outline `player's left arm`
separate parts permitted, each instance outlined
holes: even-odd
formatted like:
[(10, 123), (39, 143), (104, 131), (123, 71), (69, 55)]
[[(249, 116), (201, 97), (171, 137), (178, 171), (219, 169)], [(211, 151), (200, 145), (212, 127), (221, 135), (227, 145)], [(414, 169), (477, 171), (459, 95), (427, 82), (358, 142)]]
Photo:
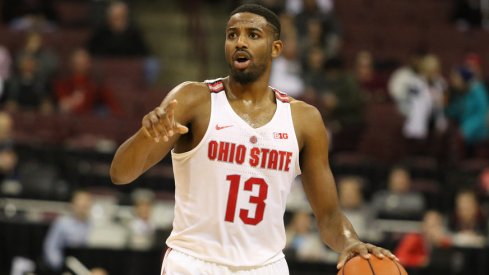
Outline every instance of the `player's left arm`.
[(300, 162), (302, 173), (302, 181), (305, 192), (310, 203), (316, 218), (322, 240), (331, 248), (340, 254), (338, 262), (338, 268), (342, 267), (348, 258), (358, 254), (368, 259), (370, 252), (380, 258), (387, 256), (395, 260), (395, 256), (389, 251), (371, 244), (360, 242), (358, 236), (350, 222), (341, 211), (338, 200), (337, 192), (334, 180), (329, 164), (328, 156), (329, 138), (321, 116), (318, 110), (314, 107), (301, 102), (296, 101), (293, 105), (294, 123), (297, 133), (300, 150)]

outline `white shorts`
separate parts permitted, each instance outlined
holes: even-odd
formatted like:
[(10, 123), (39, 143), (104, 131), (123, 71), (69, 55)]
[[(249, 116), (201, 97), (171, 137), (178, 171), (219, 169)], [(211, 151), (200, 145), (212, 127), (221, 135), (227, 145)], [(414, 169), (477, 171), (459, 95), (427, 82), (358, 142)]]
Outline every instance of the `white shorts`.
[(201, 260), (173, 249), (169, 249), (166, 253), (163, 261), (161, 275), (225, 275), (229, 274), (246, 275), (288, 275), (289, 273), (288, 267), (285, 258), (283, 258), (273, 263), (259, 267), (246, 268), (244, 269), (227, 266)]

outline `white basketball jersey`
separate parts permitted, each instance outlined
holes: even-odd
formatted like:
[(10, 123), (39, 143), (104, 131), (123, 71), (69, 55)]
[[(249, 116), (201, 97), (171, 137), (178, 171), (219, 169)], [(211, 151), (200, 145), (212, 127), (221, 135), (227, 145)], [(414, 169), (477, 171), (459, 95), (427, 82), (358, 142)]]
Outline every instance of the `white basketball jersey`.
[(172, 158), (176, 189), (175, 194), (175, 215), (172, 232), (166, 243), (169, 247), (203, 260), (236, 267), (249, 267), (266, 265), (284, 257), (282, 252), (286, 241), (283, 219), (287, 197), (294, 179), (300, 173), (298, 144), (294, 129), (288, 97), (275, 89), (277, 109), (273, 117), (267, 124), (257, 128), (252, 127), (236, 114), (229, 103), (221, 80), (207, 82), (211, 95), (211, 113), (208, 128), (201, 142), (193, 149), (184, 153), (172, 153)]

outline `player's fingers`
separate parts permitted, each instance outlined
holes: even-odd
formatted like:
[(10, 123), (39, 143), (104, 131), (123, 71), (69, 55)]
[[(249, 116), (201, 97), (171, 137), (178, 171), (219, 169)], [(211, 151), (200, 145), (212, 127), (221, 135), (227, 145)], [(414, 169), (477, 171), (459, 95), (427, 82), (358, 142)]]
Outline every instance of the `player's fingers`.
[(147, 114), (142, 120), (141, 125), (142, 123), (143, 128), (145, 128), (147, 133), (150, 134), (151, 134), (148, 130), (149, 127), (150, 129), (151, 125), (151, 124), (148, 118), (147, 119)]
[(142, 123), (142, 124), (144, 131), (144, 133), (150, 138), (155, 139), (157, 138), (157, 134), (155, 133), (153, 129), (151, 119), (150, 121), (149, 115), (147, 115), (143, 118)]
[(173, 128), (173, 124), (174, 124), (170, 119), (168, 114), (163, 107), (159, 107), (155, 108), (154, 112), (157, 116), (159, 120), (159, 123), (160, 127), (157, 127), (159, 132), (163, 135), (165, 131), (167, 136), (173, 136), (174, 133)]
[(180, 124), (181, 123), (176, 123), (176, 128), (175, 126), (176, 131), (180, 134), (184, 134), (188, 133), (189, 130), (188, 127), (185, 126)]
[(370, 244), (367, 244), (368, 249), (371, 253), (377, 257), (377, 258), (382, 259), (385, 257), (381, 248), (379, 247), (374, 246)]
[(176, 99), (174, 99), (169, 103), (165, 109), (167, 117), (172, 126), (170, 131), (169, 129), (169, 134), (172, 135), (176, 132), (182, 134), (184, 134), (188, 132), (187, 128), (183, 126), (183, 127), (177, 126), (181, 124), (175, 121), (174, 115), (174, 111), (178, 103)]
[(174, 99), (165, 107), (165, 111), (170, 120), (173, 121), (174, 117), (174, 110), (177, 104), (177, 100), (175, 99)]
[(159, 118), (155, 111), (153, 111), (148, 116), (151, 122), (151, 128), (155, 134), (155, 141), (158, 142), (162, 137), (165, 142), (169, 138), (165, 137), (167, 136), (166, 130), (162, 126)]
[(337, 265), (337, 269), (341, 269), (343, 267), (347, 260), (351, 258), (351, 256), (352, 256), (350, 252), (345, 252), (341, 253), (338, 259)]
[(161, 136), (156, 127), (156, 124), (151, 124), (151, 129), (154, 134), (154, 139), (157, 143), (158, 141), (159, 143), (160, 139)]
[(153, 124), (153, 127), (154, 131), (158, 133), (158, 137), (163, 139), (166, 143), (169, 139), (169, 136), (167, 128), (165, 124), (165, 119), (159, 119), (157, 123)]
[(160, 119), (165, 117), (166, 113), (165, 115), (165, 111), (164, 108), (160, 107), (156, 107), (158, 108), (155, 108), (154, 112)]
[(142, 129), (143, 133), (146, 137), (154, 139), (153, 138), (153, 137), (148, 129), (144, 126), (140, 129)]
[(161, 122), (161, 120), (156, 124), (154, 126), (155, 128), (158, 132), (161, 137), (166, 136), (168, 136), (168, 133), (163, 122)]
[(170, 119), (169, 116), (165, 116), (165, 117), (161, 119), (162, 122), (165, 128), (165, 129), (170, 137), (174, 135), (175, 122)]
[(147, 115), (147, 119), (148, 119), (154, 132), (156, 136), (159, 136), (161, 134), (157, 126), (159, 123), (159, 119), (154, 110)]
[(158, 117), (154, 111), (151, 112), (147, 115), (147, 119), (150, 121), (151, 125), (157, 124), (159, 122), (159, 118)]
[(354, 251), (360, 255), (362, 257), (366, 259), (369, 259), (370, 257), (369, 250), (367, 245), (362, 243), (354, 247)]
[(390, 259), (399, 261), (399, 260), (390, 250), (382, 248), (380, 248), (382, 254), (385, 256), (389, 257)]

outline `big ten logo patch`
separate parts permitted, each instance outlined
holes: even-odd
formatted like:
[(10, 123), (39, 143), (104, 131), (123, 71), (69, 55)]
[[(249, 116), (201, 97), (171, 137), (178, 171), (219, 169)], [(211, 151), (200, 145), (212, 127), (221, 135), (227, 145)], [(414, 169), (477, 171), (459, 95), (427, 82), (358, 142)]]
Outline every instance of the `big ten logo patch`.
[(275, 132), (273, 133), (274, 139), (288, 139), (288, 134), (286, 133), (281, 133)]

